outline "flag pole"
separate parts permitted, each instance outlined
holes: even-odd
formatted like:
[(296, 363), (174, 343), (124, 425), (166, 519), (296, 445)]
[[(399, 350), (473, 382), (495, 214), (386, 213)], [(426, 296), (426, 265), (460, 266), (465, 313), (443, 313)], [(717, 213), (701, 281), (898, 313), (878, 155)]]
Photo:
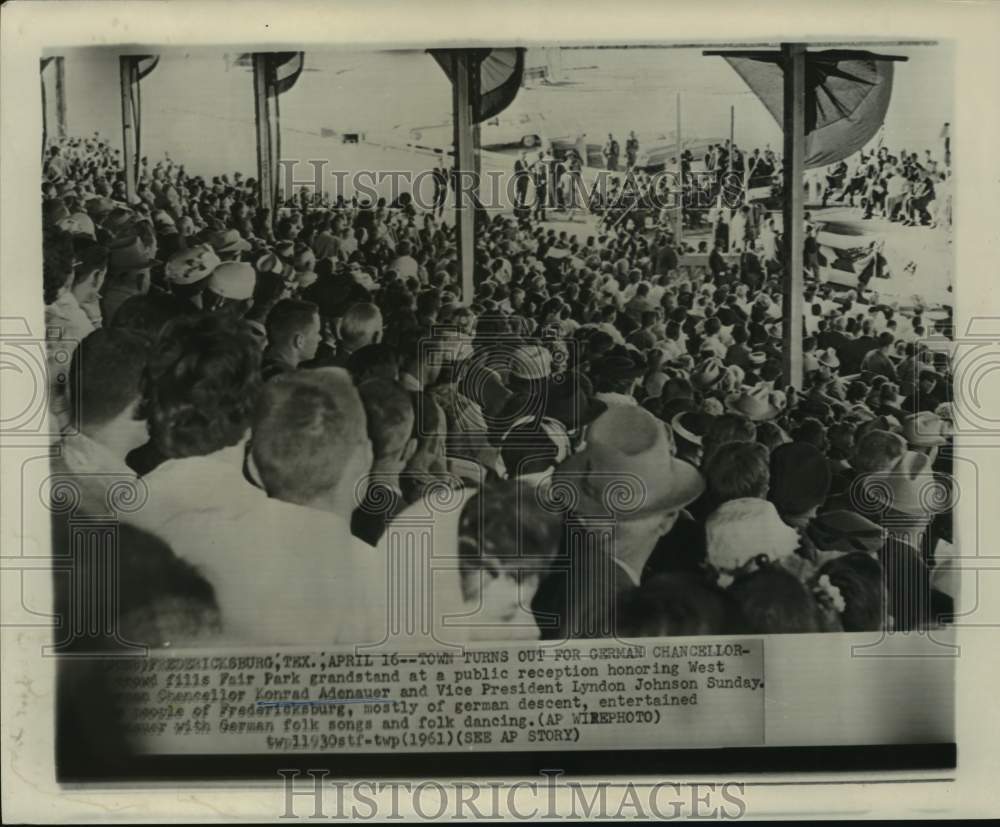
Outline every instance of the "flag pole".
[(257, 163), (259, 203), (260, 208), (265, 211), (267, 231), (273, 228), (273, 209), (274, 205), (271, 126), (269, 95), (270, 91), (269, 64), (267, 53), (254, 52), (252, 56)]
[(784, 165), (783, 229), (784, 276), (783, 285), (783, 374), (786, 383), (801, 390), (803, 379), (802, 336), (803, 328), (803, 262), (804, 240), (804, 201), (803, 190), (805, 143), (805, 44), (783, 43), (781, 47), (784, 73), (783, 98)]

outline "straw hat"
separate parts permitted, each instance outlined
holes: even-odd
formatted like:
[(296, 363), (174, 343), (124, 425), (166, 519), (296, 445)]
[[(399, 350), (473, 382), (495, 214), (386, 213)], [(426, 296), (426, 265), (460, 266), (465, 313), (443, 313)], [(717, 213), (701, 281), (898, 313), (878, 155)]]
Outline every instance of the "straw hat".
[(780, 409), (771, 398), (771, 390), (765, 385), (759, 385), (752, 389), (745, 389), (742, 393), (727, 400), (726, 407), (731, 411), (745, 415), (751, 420), (756, 422), (769, 420), (775, 418), (780, 413)]
[(915, 451), (905, 451), (894, 468), (888, 471), (872, 473), (862, 478), (860, 484), (862, 489), (856, 499), (869, 505), (868, 511), (894, 511), (909, 515), (930, 517), (934, 514), (947, 510), (951, 505), (952, 495), (946, 486), (935, 478), (931, 470), (931, 463), (928, 455)]
[(908, 417), (903, 421), (903, 435), (910, 446), (917, 448), (933, 447), (945, 444), (947, 441), (945, 421), (936, 412), (924, 411)]
[(721, 359), (715, 357), (711, 357), (701, 362), (697, 369), (691, 377), (693, 384), (700, 388), (705, 389), (712, 387), (721, 380), (724, 370), (724, 365)]
[(94, 223), (90, 217), (85, 213), (78, 212), (64, 218), (57, 223), (60, 228), (76, 237), (84, 236), (94, 240), (96, 239), (96, 232)]
[(252, 298), (256, 281), (256, 273), (250, 263), (238, 262), (223, 262), (214, 269), (207, 282), (207, 288), (225, 299), (244, 300)]
[(830, 347), (818, 355), (818, 360), (821, 365), (832, 370), (840, 367), (840, 361), (834, 348)]
[(217, 254), (227, 254), (237, 252), (244, 252), (251, 249), (250, 243), (242, 238), (237, 230), (233, 229), (227, 229), (214, 232), (210, 235), (208, 241)]
[(188, 285), (195, 284), (209, 277), (221, 261), (209, 245), (203, 244), (180, 250), (170, 257), (164, 268), (165, 277), (168, 282), (181, 285)]
[(630, 406), (611, 406), (588, 427), (586, 447), (557, 468), (554, 482), (571, 487), (578, 495), (582, 506), (601, 510), (626, 519), (679, 509), (696, 499), (704, 489), (704, 480), (692, 465), (675, 458), (666, 425), (643, 408)]

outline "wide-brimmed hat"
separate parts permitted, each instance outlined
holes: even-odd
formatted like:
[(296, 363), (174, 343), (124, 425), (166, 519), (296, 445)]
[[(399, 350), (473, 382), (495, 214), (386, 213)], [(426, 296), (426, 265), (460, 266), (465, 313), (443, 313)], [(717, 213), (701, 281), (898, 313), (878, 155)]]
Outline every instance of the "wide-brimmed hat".
[(951, 507), (952, 494), (947, 486), (932, 474), (930, 458), (925, 454), (915, 451), (906, 451), (891, 470), (868, 474), (861, 479), (862, 492), (854, 492), (854, 499), (865, 504), (864, 510), (870, 512), (893, 511), (908, 515), (928, 517), (947, 510)]
[(715, 357), (711, 357), (702, 361), (692, 375), (691, 379), (694, 385), (700, 388), (704, 389), (712, 387), (721, 380), (724, 370), (724, 364), (721, 359)]
[(670, 419), (670, 424), (675, 437), (697, 446), (701, 446), (704, 435), (708, 428), (709, 418), (706, 414), (693, 410), (682, 410)]
[(840, 361), (834, 348), (830, 347), (823, 351), (819, 354), (818, 359), (820, 364), (832, 370), (840, 367)]
[(771, 390), (765, 385), (759, 385), (752, 389), (744, 389), (741, 393), (726, 400), (726, 407), (730, 410), (743, 415), (756, 422), (765, 421), (772, 419), (779, 415), (781, 411), (780, 407), (775, 404), (771, 397)]
[(218, 257), (210, 246), (206, 244), (202, 244), (178, 251), (172, 255), (165, 265), (164, 274), (167, 282), (180, 285), (192, 285), (208, 278), (221, 263)]
[(909, 445), (915, 448), (923, 448), (944, 445), (947, 441), (946, 430), (947, 426), (944, 420), (936, 413), (928, 411), (923, 411), (906, 418), (903, 423), (903, 434)]
[(147, 248), (137, 236), (131, 236), (118, 239), (109, 247), (108, 266), (108, 272), (114, 274), (134, 270), (140, 270), (148, 268), (159, 262), (152, 256)]
[(856, 512), (848, 510), (836, 510), (818, 515), (810, 521), (807, 533), (819, 550), (826, 551), (858, 552), (877, 553), (883, 544), (884, 532), (880, 526)]
[(77, 212), (66, 217), (58, 222), (58, 227), (76, 237), (86, 237), (96, 241), (96, 231), (94, 223), (90, 217), (85, 213)]
[(252, 298), (256, 281), (256, 273), (250, 263), (240, 262), (222, 262), (213, 270), (205, 287), (225, 299), (240, 300), (246, 300)]
[(646, 367), (641, 360), (641, 356), (624, 348), (615, 348), (593, 364), (591, 368), (591, 375), (596, 380), (600, 378), (633, 380), (638, 378), (644, 374)]
[(704, 491), (704, 481), (696, 468), (674, 456), (666, 425), (645, 409), (635, 406), (611, 406), (587, 428), (586, 447), (557, 468), (556, 479), (572, 488), (579, 496), (578, 508), (583, 514), (597, 510), (603, 515), (627, 518), (680, 509), (698, 497)]
[(137, 214), (130, 209), (122, 206), (116, 206), (104, 219), (102, 223), (102, 228), (114, 238), (127, 237), (133, 234), (135, 225), (138, 220)]
[(178, 232), (178, 228), (172, 215), (168, 212), (164, 210), (158, 210), (153, 216), (153, 222), (155, 230), (159, 235), (176, 235)]
[(217, 254), (230, 254), (236, 252), (244, 252), (251, 249), (251, 244), (241, 237), (240, 233), (234, 229), (227, 229), (213, 232), (208, 239), (209, 244), (213, 247)]
[(97, 220), (111, 213), (116, 207), (115, 202), (108, 198), (103, 196), (99, 196), (90, 199), (84, 204), (87, 212), (92, 218), (96, 218)]
[(258, 258), (254, 264), (255, 269), (260, 273), (269, 273), (281, 276), (284, 274), (285, 266), (281, 260), (274, 252), (266, 252)]
[(538, 344), (529, 344), (517, 348), (512, 354), (510, 370), (511, 376), (525, 380), (540, 380), (547, 379), (551, 374), (552, 355), (550, 351)]
[(731, 572), (762, 555), (774, 561), (793, 554), (799, 543), (798, 531), (783, 522), (772, 503), (766, 500), (757, 498), (739, 498), (725, 502), (708, 516), (705, 527), (707, 561), (717, 569)]

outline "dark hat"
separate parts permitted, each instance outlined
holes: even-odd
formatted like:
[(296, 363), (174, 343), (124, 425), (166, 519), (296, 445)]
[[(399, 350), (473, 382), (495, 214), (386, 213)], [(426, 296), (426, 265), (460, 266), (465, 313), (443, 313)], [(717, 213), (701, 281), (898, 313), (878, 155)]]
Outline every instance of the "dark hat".
[(800, 515), (821, 504), (826, 500), (831, 484), (831, 470), (826, 458), (818, 449), (808, 443), (792, 442), (774, 448), (770, 456), (770, 485), (768, 497), (782, 514)]
[(642, 376), (645, 371), (646, 367), (640, 354), (632, 352), (625, 348), (616, 347), (592, 365), (591, 373), (594, 378), (605, 377), (613, 379), (634, 379)]
[(798, 403), (797, 409), (797, 413), (804, 416), (811, 416), (816, 418), (823, 422), (828, 422), (831, 412), (830, 405), (818, 399), (812, 398), (807, 398)]
[(663, 419), (668, 422), (672, 422), (677, 415), (686, 412), (693, 412), (698, 410), (698, 406), (694, 399), (687, 397), (675, 397), (662, 404), (660, 414)]
[(716, 312), (716, 316), (722, 326), (729, 327), (735, 325), (737, 319), (733, 310), (728, 307), (721, 307)]
[(847, 510), (838, 510), (817, 515), (810, 523), (806, 533), (820, 550), (831, 551), (856, 552), (856, 551), (873, 553), (879, 550), (883, 542), (883, 533), (880, 526), (855, 512)]
[(552, 379), (547, 386), (545, 409), (545, 416), (556, 419), (564, 424), (569, 432), (575, 431), (592, 421), (606, 409), (606, 405), (598, 400), (593, 399), (593, 386), (589, 378), (584, 374), (574, 370), (565, 372)]

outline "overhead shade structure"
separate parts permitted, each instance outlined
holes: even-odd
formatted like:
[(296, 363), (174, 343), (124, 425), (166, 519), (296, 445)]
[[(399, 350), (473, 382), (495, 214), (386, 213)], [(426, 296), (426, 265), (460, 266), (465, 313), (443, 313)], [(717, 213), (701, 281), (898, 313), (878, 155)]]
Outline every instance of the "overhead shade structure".
[[(521, 86), (524, 69), (525, 48), (472, 49), (460, 50), (479, 62), (479, 83), (472, 88), (473, 123), (480, 123), (503, 112), (514, 100)], [(454, 84), (455, 81), (452, 54), (455, 50), (436, 49), (429, 51)]]
[(135, 197), (136, 181), (138, 177), (141, 154), (141, 80), (150, 74), (158, 65), (159, 55), (123, 55), (119, 57), (123, 135), (123, 159), (125, 167), (126, 198), (131, 203)]
[[(805, 53), (805, 168), (826, 166), (848, 157), (865, 146), (881, 127), (891, 98), (894, 61), (906, 61), (905, 57), (876, 54), (866, 51), (836, 49)], [(721, 55), (743, 79), (780, 125), (783, 117), (783, 66), (781, 53), (776, 51), (746, 52), (706, 52)]]
[(253, 70), (258, 180), (260, 206), (268, 211), (268, 222), (273, 222), (273, 211), (277, 204), (279, 163), (281, 156), (281, 140), (279, 96), (293, 87), (304, 69), (304, 52), (272, 52), (240, 55), (235, 62), (239, 64), (251, 63)]
[(439, 49), (428, 50), (450, 79), (452, 87), (454, 164), (452, 171), (456, 202), (455, 214), (463, 301), (471, 302), (474, 291), (475, 216), (480, 205), (478, 195), (478, 124), (501, 113), (513, 102), (521, 85), (524, 68), (524, 48)]

